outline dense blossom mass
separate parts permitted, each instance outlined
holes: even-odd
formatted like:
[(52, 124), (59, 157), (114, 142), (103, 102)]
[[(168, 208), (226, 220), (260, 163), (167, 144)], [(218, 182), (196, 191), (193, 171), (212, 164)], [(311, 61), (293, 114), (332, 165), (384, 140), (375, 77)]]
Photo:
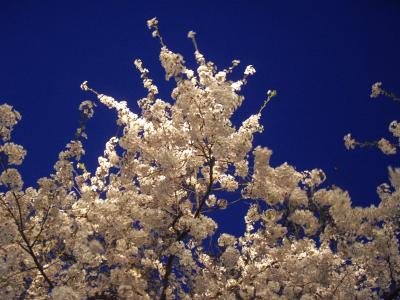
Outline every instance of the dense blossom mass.
[[(395, 299), (400, 291), (399, 220), (400, 168), (389, 168), (389, 182), (377, 187), (381, 204), (364, 208), (353, 207), (348, 193), (338, 187), (320, 187), (326, 177), (322, 170), (299, 171), (287, 163), (277, 166), (270, 165), (271, 149), (253, 145), (253, 135), (264, 130), (259, 121), (267, 103), (277, 92), (270, 90), (259, 112), (247, 118), (238, 129), (231, 123), (231, 117), (245, 99), (239, 92), (256, 69), (247, 65), (241, 80), (231, 81), (228, 77), (240, 63), (235, 59), (230, 67), (221, 71), (199, 51), (193, 30), (188, 35), (195, 47), (196, 70), (187, 69), (183, 56), (170, 50), (162, 39), (156, 18), (147, 21), (152, 34), (161, 44), (160, 60), (167, 80), (173, 79), (177, 85), (172, 92), (173, 104), (157, 97), (158, 91), (142, 61), (137, 59), (135, 63), (148, 94), (139, 100), (140, 114), (132, 113), (127, 103), (97, 92), (85, 81), (80, 87), (96, 96), (99, 102), (117, 113), (118, 133), (109, 139), (95, 171), (89, 172), (81, 160), (84, 155), (85, 124), (94, 114), (96, 102), (87, 100), (80, 105), (81, 121), (74, 140), (70, 141), (54, 166), (54, 174), (38, 180), (38, 187), (25, 187), (16, 166), (21, 164), (26, 154), (25, 148), (10, 141), (12, 129), (22, 117), (7, 103), (0, 106), (1, 165), (0, 224), (0, 299), (294, 299)], [(239, 200), (249, 205), (244, 221), (247, 229), (238, 237), (225, 233), (215, 236), (218, 224), (209, 214), (215, 210), (228, 210)], [(395, 154), (397, 146), (384, 139), (373, 144), (386, 154)], [(351, 149), (365, 144), (355, 141), (350, 134), (345, 137), (346, 148)], [(388, 128), (396, 139), (400, 136), (398, 123), (394, 120)], [(385, 95), (380, 84), (374, 85), (372, 96)]]

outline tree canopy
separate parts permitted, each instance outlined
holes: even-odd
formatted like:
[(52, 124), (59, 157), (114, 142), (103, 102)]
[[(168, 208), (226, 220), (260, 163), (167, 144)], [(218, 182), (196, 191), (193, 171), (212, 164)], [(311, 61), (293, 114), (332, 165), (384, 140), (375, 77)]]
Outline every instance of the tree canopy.
[[(16, 166), (23, 162), (27, 150), (12, 141), (11, 132), (22, 117), (11, 105), (0, 105), (1, 167), (0, 228), (0, 299), (311, 299), (394, 299), (400, 294), (399, 217), (400, 169), (389, 167), (389, 181), (377, 187), (380, 200), (379, 206), (354, 207), (347, 192), (338, 186), (321, 187), (326, 178), (322, 169), (299, 170), (287, 163), (276, 166), (270, 165), (271, 149), (253, 144), (253, 136), (264, 131), (259, 119), (277, 95), (275, 90), (268, 90), (258, 112), (245, 119), (237, 129), (231, 121), (232, 115), (245, 102), (241, 90), (256, 71), (252, 64), (246, 67), (240, 80), (230, 79), (240, 62), (235, 59), (229, 68), (220, 70), (200, 52), (193, 30), (188, 33), (195, 50), (196, 69), (190, 70), (181, 54), (172, 51), (162, 38), (157, 19), (146, 22), (153, 35), (160, 43), (160, 62), (165, 71), (165, 79), (173, 81), (175, 85), (171, 92), (172, 102), (158, 98), (158, 90), (143, 62), (137, 58), (134, 63), (141, 76), (147, 95), (138, 101), (140, 113), (132, 112), (127, 104), (103, 93), (86, 81), (80, 87), (94, 99), (83, 101), (79, 107), (81, 118), (74, 139), (67, 144), (54, 166), (54, 173), (39, 179), (37, 187), (25, 187)], [(97, 105), (104, 105), (117, 114), (118, 131), (108, 141), (95, 171), (90, 173), (83, 162), (86, 125), (94, 115)], [(225, 233), (214, 236), (219, 224), (209, 214), (216, 210), (223, 210), (228, 216), (231, 206), (240, 201), (246, 203), (245, 232), (238, 237)], [(343, 138), (348, 150), (358, 146), (376, 146), (386, 155), (396, 154), (397, 144), (383, 138), (376, 142), (358, 142), (349, 134)], [(383, 89), (381, 82), (372, 86), (371, 97), (386, 96), (398, 101), (397, 96)], [(400, 137), (400, 124), (393, 120), (388, 129), (396, 140)]]

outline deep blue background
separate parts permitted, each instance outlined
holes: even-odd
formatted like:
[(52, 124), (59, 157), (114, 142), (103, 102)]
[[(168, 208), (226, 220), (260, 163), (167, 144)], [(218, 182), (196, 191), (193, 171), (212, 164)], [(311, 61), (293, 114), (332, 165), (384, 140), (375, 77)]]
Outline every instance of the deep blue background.
[[(385, 87), (400, 94), (400, 2), (395, 0), (329, 1), (94, 1), (10, 1), (0, 0), (0, 101), (9, 103), (22, 113), (23, 119), (15, 131), (14, 140), (24, 145), (29, 153), (21, 170), (27, 184), (35, 184), (36, 180), (50, 173), (58, 153), (73, 136), (79, 120), (78, 106), (81, 101), (94, 98), (78, 88), (85, 79), (96, 89), (119, 99), (128, 100), (132, 109), (137, 110), (136, 100), (145, 95), (139, 76), (132, 63), (135, 58), (141, 58), (161, 91), (161, 96), (168, 100), (173, 84), (164, 82), (164, 73), (158, 62), (159, 45), (146, 28), (146, 20), (155, 16), (159, 18), (161, 32), (169, 48), (184, 55), (188, 64), (193, 66), (193, 48), (186, 36), (189, 30), (196, 30), (200, 50), (221, 69), (229, 66), (232, 59), (241, 59), (243, 71), (246, 64), (253, 64), (258, 71), (243, 91), (246, 98), (244, 105), (235, 116), (236, 123), (259, 110), (268, 89), (277, 89), (279, 94), (268, 106), (263, 115), (264, 133), (257, 136), (256, 143), (273, 148), (272, 165), (288, 161), (300, 170), (318, 167), (326, 171), (329, 184), (335, 184), (349, 191), (356, 206), (377, 203), (376, 186), (387, 180), (387, 165), (398, 165), (398, 157), (387, 157), (375, 149), (360, 149), (350, 152), (343, 147), (343, 137), (348, 131), (361, 140), (376, 140), (383, 136), (390, 136), (386, 129), (390, 121), (398, 118), (400, 106), (386, 99), (371, 100), (369, 96), (371, 83), (382, 80)], [(102, 154), (104, 143), (115, 131), (115, 113), (99, 106), (95, 118), (88, 124), (87, 161), (93, 167), (97, 157)], [(239, 204), (223, 217), (221, 229), (236, 233), (243, 229), (242, 218), (244, 206)]]

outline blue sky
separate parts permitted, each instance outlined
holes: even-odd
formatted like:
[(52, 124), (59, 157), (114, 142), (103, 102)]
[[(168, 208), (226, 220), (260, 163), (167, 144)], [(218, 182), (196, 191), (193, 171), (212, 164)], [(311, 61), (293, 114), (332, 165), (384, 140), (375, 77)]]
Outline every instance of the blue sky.
[[(91, 96), (79, 90), (80, 83), (86, 80), (99, 91), (127, 101), (133, 109), (137, 110), (136, 100), (145, 95), (139, 76), (133, 65), (134, 58), (141, 58), (161, 91), (161, 96), (168, 100), (173, 83), (164, 81), (164, 74), (158, 62), (159, 45), (146, 28), (146, 20), (155, 16), (159, 19), (161, 32), (167, 44), (171, 49), (184, 55), (189, 65), (194, 65), (192, 44), (186, 37), (189, 30), (196, 30), (199, 49), (222, 69), (229, 65), (232, 59), (241, 59), (243, 70), (246, 64), (253, 64), (257, 71), (243, 91), (247, 101), (234, 117), (236, 122), (258, 111), (268, 89), (277, 89), (279, 94), (268, 106), (263, 115), (264, 133), (258, 135), (255, 142), (273, 149), (272, 165), (277, 165), (287, 161), (299, 170), (320, 167), (326, 172), (329, 184), (335, 184), (349, 191), (356, 206), (377, 203), (376, 186), (387, 180), (387, 165), (398, 166), (398, 156), (386, 157), (375, 149), (360, 149), (350, 152), (345, 150), (342, 139), (348, 131), (361, 140), (376, 140), (383, 136), (388, 137), (387, 128), (391, 120), (398, 119), (400, 106), (386, 99), (370, 100), (370, 85), (377, 81), (384, 81), (384, 87), (400, 94), (400, 2), (395, 0), (329, 1), (91, 1), (13, 1), (1, 0), (0, 7), (0, 101), (9, 103), (22, 113), (23, 119), (15, 131), (14, 140), (27, 148), (28, 155), (21, 170), (27, 184), (34, 184), (38, 178), (49, 174), (59, 152), (73, 136), (79, 121), (78, 104)], [(87, 160), (91, 166), (102, 152), (105, 141), (116, 132), (115, 114), (100, 106), (94, 119), (88, 124)], [(243, 206), (238, 205), (233, 211), (241, 210)]]

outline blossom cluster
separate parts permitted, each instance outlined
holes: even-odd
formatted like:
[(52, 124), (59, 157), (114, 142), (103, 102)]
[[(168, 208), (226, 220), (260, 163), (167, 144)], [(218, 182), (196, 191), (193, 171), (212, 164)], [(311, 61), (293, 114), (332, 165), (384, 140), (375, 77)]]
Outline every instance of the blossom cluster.
[[(383, 154), (388, 155), (395, 155), (397, 152), (397, 147), (399, 146), (399, 142), (393, 143), (388, 140), (384, 138), (374, 142), (361, 142), (357, 141), (352, 137), (350, 133), (344, 136), (344, 144), (347, 150), (353, 150), (356, 146), (363, 147), (375, 147), (379, 149)], [(395, 101), (399, 101), (400, 99), (394, 93), (385, 91), (381, 87), (383, 82), (377, 82), (372, 85), (370, 97), (373, 98), (377, 98), (380, 94), (388, 97)], [(389, 125), (388, 130), (392, 134), (394, 138), (399, 139), (400, 137), (400, 128), (399, 123), (394, 119)]]

